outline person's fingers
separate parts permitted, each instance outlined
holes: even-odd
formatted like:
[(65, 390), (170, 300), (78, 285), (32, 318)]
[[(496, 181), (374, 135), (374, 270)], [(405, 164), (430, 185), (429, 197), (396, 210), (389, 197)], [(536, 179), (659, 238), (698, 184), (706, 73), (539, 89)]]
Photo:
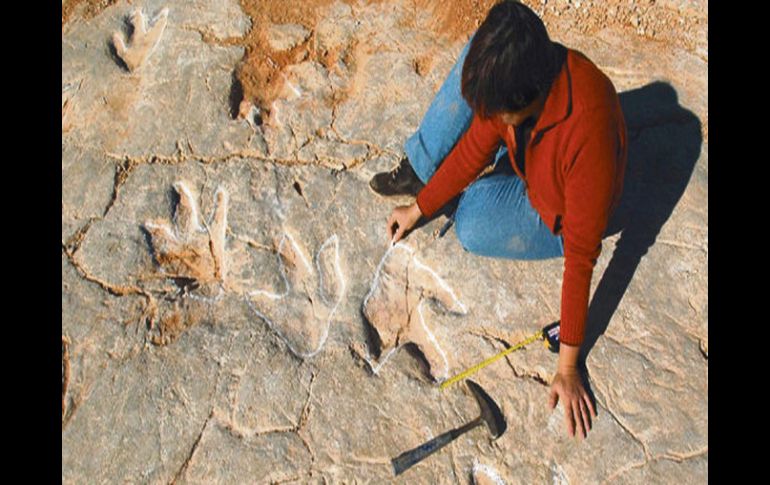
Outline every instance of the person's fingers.
[(577, 399), (570, 404), (571, 413), (575, 422), (576, 430), (576, 434), (578, 438), (585, 438), (586, 434), (585, 435), (584, 427), (581, 415), (580, 407)]
[(587, 432), (591, 429), (591, 422), (589, 416), (589, 412), (584, 400), (580, 399), (578, 400), (580, 408), (580, 415), (582, 419), (583, 424), (583, 428), (586, 436), (587, 436)]
[(583, 396), (584, 401), (586, 402), (593, 418), (595, 418), (597, 415), (593, 402), (590, 397), (586, 392)]
[(395, 234), (395, 237), (393, 241), (395, 243), (399, 241), (403, 236), (405, 230), (404, 227), (405, 226), (399, 225), (399, 227)]
[(575, 435), (575, 420), (572, 412), (572, 408), (567, 400), (563, 404), (565, 416), (565, 423), (567, 427), (569, 435), (573, 438)]
[(550, 409), (554, 408), (558, 402), (559, 397), (558, 394), (555, 389), (552, 388), (550, 393), (549, 400), (549, 405)]

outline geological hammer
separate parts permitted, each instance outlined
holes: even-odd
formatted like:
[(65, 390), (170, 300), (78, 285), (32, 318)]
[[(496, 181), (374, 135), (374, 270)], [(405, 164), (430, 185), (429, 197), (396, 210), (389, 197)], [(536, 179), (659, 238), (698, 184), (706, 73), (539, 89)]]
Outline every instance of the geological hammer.
[(451, 442), (459, 436), (485, 422), (494, 440), (498, 438), (505, 432), (507, 427), (504, 417), (499, 407), (485, 391), (475, 382), (467, 380), (467, 384), (472, 394), (476, 399), (481, 412), (477, 418), (459, 427), (446, 432), (411, 450), (404, 452), (392, 460), (392, 464), (396, 477), (400, 474), (422, 460)]

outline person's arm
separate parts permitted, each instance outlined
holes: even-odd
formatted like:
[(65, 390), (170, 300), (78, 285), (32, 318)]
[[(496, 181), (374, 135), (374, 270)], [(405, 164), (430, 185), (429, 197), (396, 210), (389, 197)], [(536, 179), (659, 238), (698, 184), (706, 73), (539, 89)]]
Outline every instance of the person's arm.
[(578, 145), (574, 159), (568, 167), (565, 176), (565, 212), (563, 222), (564, 249), (565, 257), (561, 304), (560, 351), (557, 373), (552, 386), (550, 402), (552, 408), (560, 398), (564, 407), (567, 427), (570, 435), (574, 435), (576, 427), (579, 436), (585, 437), (590, 425), (589, 411), (595, 416), (593, 405), (584, 388), (578, 366), (578, 356), (584, 337), (591, 280), (594, 266), (601, 250), (601, 239), (606, 228), (615, 187), (616, 175), (621, 154), (617, 122), (607, 110), (597, 110), (586, 115), (584, 125), (589, 132), (574, 141)]
[(574, 159), (566, 169), (565, 178), (565, 202), (562, 233), (564, 240), (564, 269), (562, 286), (560, 342), (579, 347), (584, 337), (588, 306), (590, 286), (593, 270), (602, 248), (601, 243), (608, 221), (615, 188), (616, 175), (622, 155), (619, 140), (617, 122), (607, 110), (597, 110), (584, 116), (584, 125), (588, 131), (577, 144)]
[(501, 139), (501, 124), (496, 118), (484, 119), (475, 114), (471, 125), (418, 195), (413, 205), (396, 207), (387, 221), (387, 231), (388, 239), (392, 244), (401, 239), (406, 231), (413, 227), (421, 216), (430, 217), (471, 183), (491, 161), (497, 150)]
[(469, 185), (483, 170), (492, 160), (499, 146), (501, 139), (501, 135), (499, 131), (499, 123), (495, 118), (484, 119), (476, 114), (473, 118), (471, 125), (417, 196), (416, 202), (424, 216), (429, 218), (437, 211)]

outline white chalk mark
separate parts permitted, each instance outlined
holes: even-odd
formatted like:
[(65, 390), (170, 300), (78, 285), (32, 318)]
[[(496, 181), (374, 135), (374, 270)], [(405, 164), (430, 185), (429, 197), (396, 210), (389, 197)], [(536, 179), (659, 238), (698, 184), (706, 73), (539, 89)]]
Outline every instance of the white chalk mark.
[(386, 354), (378, 364), (374, 362), (373, 356), (367, 352), (367, 356), (362, 356), (369, 366), (373, 374), (378, 375), (381, 368), (387, 361), (401, 346), (400, 345), (393, 348), (389, 351)]
[(294, 92), (296, 97), (298, 98), (302, 96), (302, 92), (290, 82), (287, 76), (281, 71), (282, 72), (280, 72), (287, 86)]
[(371, 286), (369, 291), (363, 301), (363, 306), (366, 307), (369, 299), (376, 289), (378, 287), (380, 275), (383, 267), (391, 252), (395, 251), (397, 249), (402, 249), (406, 251), (411, 254), (414, 254), (414, 249), (404, 243), (399, 242), (395, 245), (389, 247), (381, 259), (375, 271), (375, 275)]
[(288, 295), (288, 290), (282, 294), (278, 294), (274, 293), (264, 290), (255, 290), (248, 293), (248, 296), (262, 296), (271, 299), (276, 300), (281, 299)]
[(157, 224), (152, 222), (145, 222), (144, 227), (151, 231), (159, 231), (163, 232), (166, 237), (171, 240), (177, 241), (177, 237), (172, 233), (170, 228), (166, 225)]
[(553, 485), (569, 485), (569, 481), (566, 476), (561, 466), (556, 463), (552, 463), (551, 468), (553, 481)]
[(62, 94), (64, 94), (74, 89), (77, 91), (79, 91), (82, 85), (83, 81), (83, 79), (80, 80), (76, 82), (75, 81), (66, 83), (62, 86)]
[[(204, 230), (200, 224), (199, 211), (197, 204), (194, 199), (191, 192), (185, 183), (181, 181), (173, 183), (173, 186), (180, 196), (186, 198), (187, 201), (184, 205), (188, 206), (191, 212), (189, 216), (192, 229), (198, 232), (203, 232)], [(179, 215), (179, 210), (176, 210), (174, 217), (174, 223), (177, 229), (182, 225), (178, 219)]]
[[(321, 246), (315, 258), (319, 274), (319, 292), (325, 304), (331, 305), (325, 297), (320, 267), (318, 259), (322, 250), (329, 244), (334, 243), (335, 247), (335, 257), (334, 262), (336, 275), (340, 278), (340, 290), (337, 300), (327, 316), (318, 346), (310, 352), (303, 352), (293, 347), (289, 339), (267, 315), (257, 309), (254, 304), (249, 298), (245, 298), (247, 304), (259, 317), (267, 323), (270, 328), (278, 334), (287, 345), (292, 353), (302, 358), (309, 358), (315, 356), (323, 347), (327, 339), (332, 319), (344, 295), (345, 284), (339, 260), (339, 237), (335, 234), (327, 239)], [(289, 233), (285, 233), (279, 244), (279, 268), (285, 287), (284, 294), (277, 294), (263, 290), (251, 291), (247, 296), (255, 296), (262, 295), (274, 300), (281, 300), (291, 292), (291, 286), (286, 271), (284, 260), (280, 255), (283, 254), (283, 248), (287, 238), (293, 246), (295, 254), (299, 257), (310, 273), (313, 269), (294, 239)]]
[(279, 126), (281, 125), (280, 119), (279, 116), (279, 106), (277, 103), (273, 102), (271, 105), (271, 112), (270, 116), (275, 124)]
[[(260, 318), (285, 341), (292, 352), (302, 358), (312, 357), (322, 349), (328, 337), (331, 322), (344, 295), (346, 284), (341, 268), (339, 249), (339, 237), (335, 234), (326, 239), (321, 245), (312, 265), (293, 235), (285, 231), (278, 244), (279, 270), (284, 287), (281, 294), (262, 289), (250, 291), (245, 294), (239, 291), (239, 295)], [(210, 217), (200, 225), (200, 210), (197, 202), (187, 185), (179, 180), (172, 185), (181, 197), (173, 218), (173, 227), (167, 223), (145, 222), (145, 228), (152, 233), (154, 248), (162, 253), (172, 253), (179, 250), (186, 251), (190, 248), (196, 254), (210, 254), (214, 259), (214, 271), (217, 278), (218, 290), (214, 297), (184, 292), (182, 297), (210, 304), (220, 301), (226, 291), (226, 246), (229, 193), (221, 186), (214, 193), (215, 204)], [(305, 278), (314, 276), (314, 267), (318, 272), (318, 291), (320, 298), (308, 298), (311, 306), (315, 301), (323, 304), (328, 312), (322, 326), (319, 345), (309, 353), (296, 349), (274, 320), (256, 307), (252, 299), (258, 297), (274, 301), (277, 308), (281, 308), (279, 301), (290, 295), (294, 283), (307, 283)], [(338, 278), (339, 286), (333, 302), (325, 282), (320, 257), (330, 244), (334, 246), (334, 255), (332, 261), (334, 277)], [(287, 265), (291, 265), (291, 270), (301, 269), (298, 282), (291, 280)], [(208, 282), (211, 275), (195, 273), (193, 268), (192, 277), (199, 281)], [(189, 238), (196, 232), (205, 233), (209, 238)], [(186, 235), (184, 245), (197, 245), (191, 248), (184, 247), (179, 239)], [(315, 321), (298, 323), (315, 325)], [(310, 291), (303, 287), (297, 290)]]
[(433, 334), (425, 323), (424, 317), (422, 311), (422, 305), (427, 301), (423, 299), (419, 303), (417, 307), (419, 321), (422, 326), (428, 337), (435, 347), (439, 352), (444, 362), (444, 373), (438, 377), (438, 381), (443, 381), (447, 379), (449, 375), (449, 365), (448, 360), (446, 354), (439, 344), (437, 340)]
[(319, 276), (319, 283), (321, 296), (324, 303), (330, 306), (332, 305), (327, 298), (323, 277), (324, 272), (322, 270), (320, 264), (320, 256), (328, 244), (333, 242), (335, 246), (335, 270), (338, 280), (340, 283), (340, 288), (339, 293), (342, 294), (346, 286), (344, 276), (341, 271), (341, 266), (339, 256), (339, 238), (335, 233), (325, 241), (321, 246), (315, 258), (316, 266)]
[(429, 273), (440, 286), (448, 293), (460, 309), (459, 313), (454, 311), (450, 308), (449, 310), (462, 315), (467, 314), (468, 311), (466, 306), (460, 301), (451, 288), (435, 271), (418, 260), (414, 258), (413, 262), (418, 269), (421, 269)]
[[(308, 261), (303, 252), (299, 247), (294, 238), (288, 233), (284, 233), (284, 235), (281, 240), (279, 244), (279, 254), (283, 252), (282, 250), (284, 246), (286, 240), (288, 238), (294, 249), (295, 254), (299, 256), (307, 271), (309, 272), (313, 271), (311, 265)], [(288, 288), (288, 280), (285, 275), (285, 267), (281, 264), (281, 270), (284, 275), (284, 279)]]
[[(279, 70), (279, 72), (283, 78), (286, 84), (290, 87), (297, 97), (301, 97), (302, 95), (301, 91), (292, 84), (282, 70)], [(272, 68), (277, 69), (279, 67), (271, 57), (267, 55), (267, 59), (270, 64)]]
[(265, 290), (255, 290), (247, 294), (250, 296), (259, 296), (261, 295), (274, 300), (282, 299), (290, 294), (291, 286), (286, 272), (286, 268), (281, 255), (286, 241), (288, 238), (294, 248), (297, 255), (305, 266), (308, 272), (312, 271), (310, 265), (305, 257), (298, 247), (295, 240), (288, 233), (284, 233), (279, 243), (278, 249), (279, 267), (279, 271), (281, 275), (284, 286), (284, 290), (282, 293), (278, 294)]
[(499, 475), (496, 470), (487, 465), (482, 464), (476, 460), (474, 460), (472, 471), (474, 475), (478, 473), (483, 473), (489, 477), (495, 484), (500, 485), (506, 485), (506, 483)]
[[(370, 289), (363, 301), (363, 308), (366, 309), (370, 299), (380, 285), (383, 268), (391, 253), (397, 250), (402, 250), (409, 254), (411, 261), (420, 269), (427, 271), (435, 282), (450, 295), (455, 305), (460, 308), (461, 314), (467, 314), (467, 308), (457, 297), (447, 283), (430, 268), (418, 260), (415, 255), (416, 250), (403, 242), (399, 242), (390, 245), (378, 264)], [(435, 377), (441, 382), (449, 376), (449, 365), (446, 353), (440, 346), (435, 336), (430, 330), (425, 322), (422, 306), (426, 299), (420, 299), (417, 308), (419, 322), (432, 345), (436, 348), (444, 363), (444, 373)], [(404, 344), (391, 348), (378, 364), (374, 364), (370, 353), (363, 357), (369, 365), (372, 371), (376, 375), (392, 354)], [(453, 313), (459, 312), (448, 309)]]

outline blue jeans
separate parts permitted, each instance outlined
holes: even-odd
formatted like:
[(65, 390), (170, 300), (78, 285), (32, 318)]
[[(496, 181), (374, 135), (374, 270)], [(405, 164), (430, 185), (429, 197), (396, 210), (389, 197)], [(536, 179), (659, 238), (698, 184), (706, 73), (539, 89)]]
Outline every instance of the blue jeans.
[[(461, 195), (454, 217), (457, 236), (464, 250), (483, 256), (522, 260), (535, 260), (564, 256), (563, 238), (553, 234), (530, 203), (524, 183), (513, 170), (506, 145), (501, 139), (501, 145), (494, 159), (494, 170), (470, 184)], [(405, 152), (415, 172), (423, 183), (427, 183), (442, 162), (469, 127), (473, 117), (472, 110), (462, 97), (460, 88), (462, 67), (470, 45), (469, 40), (427, 111), (418, 129), (405, 143)]]

